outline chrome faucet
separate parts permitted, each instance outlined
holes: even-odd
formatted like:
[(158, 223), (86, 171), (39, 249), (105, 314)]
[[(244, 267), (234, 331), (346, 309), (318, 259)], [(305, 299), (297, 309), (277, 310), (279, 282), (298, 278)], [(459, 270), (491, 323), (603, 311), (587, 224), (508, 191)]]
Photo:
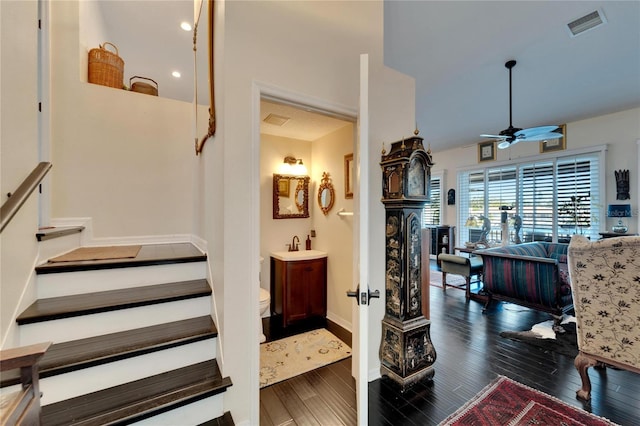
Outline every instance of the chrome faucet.
[[(299, 239), (297, 235), (293, 237), (291, 245), (289, 247), (289, 251), (299, 251)], [(296, 242), (297, 239), (297, 244)]]

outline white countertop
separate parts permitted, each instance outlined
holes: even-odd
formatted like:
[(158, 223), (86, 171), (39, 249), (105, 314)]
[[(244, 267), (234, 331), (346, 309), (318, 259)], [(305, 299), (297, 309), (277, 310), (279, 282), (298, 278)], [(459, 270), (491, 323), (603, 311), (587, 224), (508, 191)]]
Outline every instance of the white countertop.
[(281, 260), (286, 261), (311, 260), (314, 259), (318, 259), (327, 257), (327, 253), (322, 251), (316, 250), (302, 250), (298, 251), (284, 251), (272, 252), (270, 253), (271, 257)]

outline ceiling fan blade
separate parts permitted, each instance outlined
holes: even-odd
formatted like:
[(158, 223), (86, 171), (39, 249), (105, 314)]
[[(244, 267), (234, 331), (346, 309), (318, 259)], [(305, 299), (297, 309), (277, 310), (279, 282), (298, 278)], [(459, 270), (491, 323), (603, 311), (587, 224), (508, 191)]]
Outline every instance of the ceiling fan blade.
[(544, 133), (532, 135), (522, 135), (516, 136), (516, 140), (521, 141), (530, 141), (528, 142), (537, 141), (542, 141), (552, 139), (558, 139), (563, 137), (562, 133), (550, 132), (548, 133)]
[(506, 139), (506, 136), (500, 135), (482, 134), (481, 133), (480, 137), (487, 138), (502, 139)]
[(505, 140), (499, 143), (498, 145), (498, 149), (504, 149), (509, 148), (517, 143), (518, 143), (518, 139), (516, 139), (512, 141)]
[(516, 137), (523, 135), (528, 138), (535, 135), (549, 133), (553, 132), (559, 128), (559, 126), (541, 126), (539, 127), (529, 128), (521, 130), (515, 133)]

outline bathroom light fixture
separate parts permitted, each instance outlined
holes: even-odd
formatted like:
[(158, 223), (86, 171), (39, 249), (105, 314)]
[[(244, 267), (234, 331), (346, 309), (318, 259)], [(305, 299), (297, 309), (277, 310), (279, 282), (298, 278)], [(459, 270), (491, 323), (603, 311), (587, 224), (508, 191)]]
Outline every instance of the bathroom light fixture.
[(180, 78), (181, 77), (181, 73), (178, 71), (173, 71), (172, 74), (172, 76), (176, 78)]
[(297, 159), (292, 156), (286, 156), (283, 161), (280, 167), (280, 174), (293, 175), (299, 176), (303, 175), (307, 175), (307, 170), (302, 161), (302, 159)]
[(191, 24), (185, 21), (181, 23), (180, 26), (184, 31), (191, 31), (192, 29), (192, 28)]

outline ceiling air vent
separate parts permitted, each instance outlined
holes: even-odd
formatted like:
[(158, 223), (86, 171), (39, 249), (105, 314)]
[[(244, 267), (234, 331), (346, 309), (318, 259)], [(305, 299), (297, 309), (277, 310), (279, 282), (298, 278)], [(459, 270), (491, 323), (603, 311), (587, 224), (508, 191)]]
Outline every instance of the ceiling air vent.
[(567, 24), (571, 37), (575, 37), (580, 34), (597, 27), (607, 22), (605, 17), (601, 10), (596, 10)]
[(282, 126), (287, 122), (291, 119), (291, 118), (271, 113), (266, 117), (262, 120), (266, 123), (278, 126)]

